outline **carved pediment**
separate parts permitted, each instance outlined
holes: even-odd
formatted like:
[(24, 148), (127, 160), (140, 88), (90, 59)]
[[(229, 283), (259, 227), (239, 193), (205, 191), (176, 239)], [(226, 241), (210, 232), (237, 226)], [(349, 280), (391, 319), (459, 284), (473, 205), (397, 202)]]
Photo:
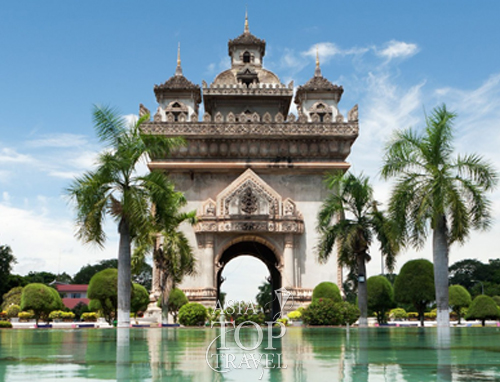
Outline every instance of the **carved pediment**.
[(209, 199), (204, 202), (198, 212), (198, 223), (196, 227), (196, 232), (254, 232), (303, 233), (303, 219), (294, 201), (288, 198), (283, 201), (281, 196), (268, 184), (249, 168), (217, 196), (216, 201)]
[(281, 196), (249, 168), (238, 178), (217, 196), (218, 216), (245, 215), (251, 215), (280, 216)]

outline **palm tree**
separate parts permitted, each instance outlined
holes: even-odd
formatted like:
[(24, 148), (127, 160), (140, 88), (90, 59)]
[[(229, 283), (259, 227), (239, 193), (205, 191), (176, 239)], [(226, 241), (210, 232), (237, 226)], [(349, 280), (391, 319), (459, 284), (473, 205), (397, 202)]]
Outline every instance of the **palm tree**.
[(170, 296), (170, 292), (181, 282), (185, 276), (196, 274), (196, 261), (193, 250), (187, 238), (182, 231), (178, 230), (179, 225), (184, 222), (192, 224), (196, 223), (196, 211), (192, 211), (187, 213), (181, 213), (177, 211), (187, 203), (184, 197), (181, 193), (173, 193), (172, 195), (176, 200), (170, 204), (170, 210), (164, 212), (162, 216), (155, 215), (156, 219), (155, 230), (151, 232), (147, 240), (143, 240), (141, 244), (135, 248), (132, 260), (133, 268), (137, 269), (144, 263), (147, 252), (153, 252), (153, 260), (157, 269), (160, 274), (160, 288), (162, 292), (162, 323), (168, 323), (168, 301)]
[(473, 229), (487, 229), (491, 221), (491, 203), (485, 196), (485, 192), (493, 189), (497, 182), (498, 175), (492, 166), (476, 154), (453, 157), (454, 152), (452, 127), (456, 114), (448, 111), (445, 104), (434, 109), (430, 116), (426, 116), (426, 127), (423, 134), (412, 129), (397, 131), (386, 149), (382, 173), (383, 179), (396, 178), (390, 201), (390, 213), (401, 229), (403, 243), (419, 248), (423, 246), (430, 228), (433, 233), (433, 255), (438, 327), (449, 327), (448, 264), (450, 245), (455, 242), (463, 244)]
[(367, 298), (366, 275), (366, 262), (370, 260), (369, 249), (375, 235), (380, 243), (380, 252), (384, 255), (387, 268), (392, 271), (395, 264), (395, 257), (398, 251), (398, 247), (392, 237), (393, 228), (391, 223), (377, 207), (377, 203), (373, 198), (373, 191), (368, 178), (362, 175), (358, 176), (349, 173), (347, 174), (329, 174), (326, 179), (328, 188), (334, 191), (324, 201), (318, 216), (318, 230), (321, 236), (318, 246), (318, 257), (321, 262), (326, 262), (333, 251), (336, 243), (338, 247), (338, 264), (347, 267), (358, 274), (358, 304), (361, 314), (359, 322), (360, 326), (367, 326)]
[(109, 147), (98, 156), (95, 170), (89, 171), (74, 180), (67, 190), (67, 194), (75, 204), (77, 215), (76, 219), (77, 229), (76, 237), (86, 243), (94, 243), (103, 248), (106, 238), (103, 226), (106, 215), (110, 215), (117, 224), (119, 233), (118, 268), (118, 327), (130, 327), (131, 274), (131, 244), (145, 239), (154, 228), (154, 221), (151, 209), (153, 203), (158, 216), (171, 208), (173, 186), (161, 172), (152, 172), (142, 176), (136, 172), (137, 165), (149, 157), (167, 155), (171, 149), (184, 143), (181, 138), (168, 138), (158, 135), (145, 135), (141, 133), (141, 124), (149, 119), (148, 115), (143, 116), (134, 123), (128, 123), (114, 108), (94, 106), (93, 119), (95, 130), (99, 139)]

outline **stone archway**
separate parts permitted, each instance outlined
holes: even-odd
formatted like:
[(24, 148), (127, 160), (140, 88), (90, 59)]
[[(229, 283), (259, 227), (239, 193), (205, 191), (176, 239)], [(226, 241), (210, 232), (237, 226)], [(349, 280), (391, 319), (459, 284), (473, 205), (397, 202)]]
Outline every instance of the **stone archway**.
[(252, 256), (262, 261), (268, 269), (270, 274), (270, 281), (272, 285), (273, 295), (272, 316), (273, 318), (280, 314), (280, 305), (278, 299), (274, 298), (275, 294), (274, 292), (282, 287), (282, 278), (280, 270), (280, 260), (278, 256), (269, 246), (257, 241), (248, 240), (244, 240), (232, 244), (223, 251), (219, 257), (218, 264), (218, 268), (216, 277), (217, 283), (217, 301), (220, 297), (220, 291), (222, 280), (222, 273), (226, 264), (230, 261), (240, 256), (247, 255)]

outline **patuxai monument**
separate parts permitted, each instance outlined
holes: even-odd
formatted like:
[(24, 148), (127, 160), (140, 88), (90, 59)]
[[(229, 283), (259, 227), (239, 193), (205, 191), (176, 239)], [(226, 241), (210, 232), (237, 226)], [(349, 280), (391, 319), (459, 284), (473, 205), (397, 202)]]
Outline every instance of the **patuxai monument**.
[[(320, 281), (331, 281), (341, 286), (342, 274), (333, 255), (326, 266), (318, 263), (315, 249), (318, 238), (316, 227), (317, 213), (327, 193), (323, 180), (326, 171), (345, 171), (350, 167), (346, 160), (358, 133), (358, 112), (356, 104), (344, 117), (337, 108), (344, 90), (322, 76), (318, 57), (313, 77), (294, 91), (294, 83), (282, 84), (276, 74), (264, 68), (266, 42), (250, 33), (247, 18), (243, 33), (227, 43), (232, 66), (216, 76), (210, 84), (203, 81), (201, 86), (192, 83), (184, 76), (179, 56), (175, 74), (164, 83), (153, 87), (158, 104), (153, 120), (142, 125), (145, 133), (185, 137), (187, 144), (164, 158), (153, 158), (149, 165), (150, 171), (163, 171), (169, 174), (177, 189), (184, 192), (188, 201), (187, 210), (196, 210), (198, 221), (195, 226), (183, 225), (183, 229), (196, 253), (198, 274), (185, 279), (180, 286), (190, 300), (214, 307), (221, 288), (223, 268), (233, 259), (241, 255), (251, 255), (261, 260), (268, 267), (273, 290), (285, 288), (292, 293), (296, 304), (306, 304), (311, 301), (312, 290)], [(159, 297), (159, 272), (153, 270), (153, 297)], [(290, 113), (292, 101), (297, 105), (297, 115)], [(140, 115), (149, 113), (147, 107), (140, 105)], [(199, 105), (203, 102), (204, 111), (201, 116)], [(276, 300), (273, 311), (280, 310)]]

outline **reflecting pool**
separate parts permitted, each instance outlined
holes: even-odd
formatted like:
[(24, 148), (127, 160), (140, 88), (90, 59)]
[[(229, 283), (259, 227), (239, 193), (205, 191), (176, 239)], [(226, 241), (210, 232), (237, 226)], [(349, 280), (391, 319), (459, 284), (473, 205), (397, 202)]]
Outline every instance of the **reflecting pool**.
[(271, 333), (271, 342), (265, 329), (261, 334), (254, 328), (242, 328), (238, 335), (228, 334), (224, 340), (217, 329), (136, 328), (130, 329), (24, 330), (0, 330), (0, 381), (156, 381), (260, 381), (336, 381), (500, 381), (500, 328), (452, 328), (446, 332), (438, 332), (436, 328), (380, 328), (358, 329), (316, 328), (288, 328), (285, 334), (279, 339), (279, 328)]

